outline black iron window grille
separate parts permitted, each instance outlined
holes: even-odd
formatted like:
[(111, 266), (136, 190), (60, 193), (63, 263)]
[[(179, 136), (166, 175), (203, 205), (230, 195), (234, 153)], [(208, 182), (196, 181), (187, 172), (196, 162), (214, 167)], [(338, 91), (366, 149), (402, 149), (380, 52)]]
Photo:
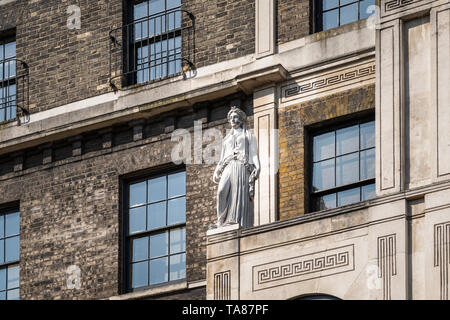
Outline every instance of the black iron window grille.
[(19, 264), (20, 258), (20, 214), (18, 210), (2, 210), (0, 213), (0, 300), (16, 300), (20, 299), (20, 284), (19, 280), (20, 270)]
[(25, 122), (29, 121), (28, 103), (29, 95), (28, 91), (29, 71), (26, 63), (16, 58), (16, 43), (14, 39), (9, 39), (5, 40), (0, 40), (0, 123), (3, 122), (18, 119), (20, 120), (20, 116), (25, 116)]
[(115, 29), (110, 32), (110, 62), (111, 84), (113, 88), (120, 88), (130, 85), (158, 81), (181, 74), (183, 70), (192, 69), (194, 52), (194, 16), (190, 13), (181, 9), (181, 0), (155, 0), (147, 1), (133, 2), (130, 9), (132, 18), (130, 23), (120, 28)]
[(317, 32), (330, 29), (350, 23), (359, 20), (367, 18), (375, 13), (374, 4), (375, 6), (375, 0), (314, 0), (315, 22), (315, 31)]
[(312, 151), (311, 161), (312, 177), (310, 186), (313, 211), (328, 209), (350, 204), (375, 198), (375, 121), (366, 121), (343, 127), (338, 127), (334, 130), (313, 135), (310, 147)]
[(128, 184), (127, 193), (126, 232), (127, 252), (126, 262), (128, 291), (133, 291), (138, 289), (180, 280), (186, 278), (186, 197), (185, 184), (186, 178), (185, 171), (176, 171), (166, 174), (142, 179)]

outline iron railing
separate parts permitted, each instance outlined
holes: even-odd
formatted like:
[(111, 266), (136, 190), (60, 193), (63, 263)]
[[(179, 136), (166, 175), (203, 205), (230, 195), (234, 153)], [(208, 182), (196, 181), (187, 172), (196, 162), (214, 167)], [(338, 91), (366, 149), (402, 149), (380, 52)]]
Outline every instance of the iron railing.
[(195, 18), (190, 12), (179, 9), (174, 9), (142, 18), (131, 23), (115, 29), (110, 32), (110, 84), (115, 90), (124, 88), (135, 84), (158, 81), (178, 75), (188, 70), (192, 70), (194, 65), (195, 29)]
[(0, 61), (0, 123), (17, 119), (19, 124), (28, 122), (30, 113), (29, 112), (29, 67), (25, 62), (15, 58), (11, 58)]

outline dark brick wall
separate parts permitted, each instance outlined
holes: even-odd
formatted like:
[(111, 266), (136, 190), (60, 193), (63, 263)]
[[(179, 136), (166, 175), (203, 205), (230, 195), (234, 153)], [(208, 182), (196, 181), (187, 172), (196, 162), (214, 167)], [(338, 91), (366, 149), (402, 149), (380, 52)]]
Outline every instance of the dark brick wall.
[[(204, 106), (198, 111), (180, 110), (175, 114), (167, 114), (139, 124), (143, 126), (143, 137), (133, 142), (133, 128), (126, 124), (98, 132), (89, 133), (4, 157), (0, 163), (0, 206), (19, 201), (21, 214), (21, 299), (98, 299), (116, 295), (120, 292), (122, 263), (121, 245), (121, 181), (152, 172), (161, 172), (162, 168), (175, 166), (171, 162), (171, 151), (176, 142), (172, 142), (166, 119), (174, 118), (173, 123), (190, 123), (189, 129), (193, 141), (193, 119), (205, 118), (204, 108), (208, 109), (209, 121), (203, 123), (204, 128), (217, 128), (224, 134), (227, 127), (226, 117), (231, 99), (236, 99), (236, 95)], [(206, 229), (216, 221), (215, 201), (216, 185), (211, 181), (215, 165), (186, 165), (186, 194), (187, 205), (186, 220), (187, 281), (205, 280), (206, 276)], [(72, 265), (77, 265), (81, 270), (81, 289), (68, 289), (66, 269)], [(204, 299), (206, 295), (203, 288), (175, 294), (177, 299)], [(252, 107), (250, 98), (244, 105), (249, 114), (248, 122), (252, 128)], [(159, 298), (170, 298), (170, 294)]]
[(255, 0), (219, 0), (215, 1), (195, 0), (187, 0), (183, 2), (183, 8), (193, 13), (196, 17), (196, 54), (195, 61), (196, 67), (200, 67), (236, 58), (254, 53), (255, 49)]
[[(37, 112), (110, 91), (108, 83), (109, 73), (109, 44), (108, 35), (111, 28), (119, 26), (122, 20), (122, 2), (117, 0), (111, 1), (102, 0), (96, 1), (79, 0), (75, 1), (63, 0), (45, 0), (19, 1), (0, 7), (0, 16), (8, 16), (7, 23), (1, 29), (16, 27), (17, 57), (29, 64), (29, 72), (30, 108), (32, 112)], [(68, 30), (67, 23), (69, 16), (67, 9), (69, 5), (78, 5), (81, 10), (81, 29)]]
[(330, 120), (342, 120), (348, 116), (355, 118), (356, 113), (375, 109), (375, 88), (373, 84), (363, 87), (346, 91), (285, 108), (279, 109), (279, 144), (280, 156), (279, 185), (279, 216), (282, 221), (308, 212), (308, 178), (307, 161), (308, 129), (319, 126), (326, 126), (330, 124)]
[[(109, 85), (109, 33), (112, 29), (122, 26), (124, 15), (123, 0), (100, 0), (96, 1), (80, 0), (36, 0), (31, 1), (19, 0), (0, 7), (0, 32), (16, 27), (17, 57), (29, 65), (30, 112), (37, 112), (112, 91)], [(225, 0), (215, 1), (193, 0), (182, 0), (182, 8), (193, 13), (196, 19), (195, 41), (196, 45), (195, 64), (197, 68), (254, 53), (254, 37), (255, 9), (253, 0)], [(81, 10), (81, 29), (68, 30), (67, 23), (67, 9), (69, 5), (78, 5)]]
[(312, 31), (310, 24), (310, 6), (313, 0), (277, 0), (277, 44), (279, 45), (294, 40), (299, 39), (311, 33)]

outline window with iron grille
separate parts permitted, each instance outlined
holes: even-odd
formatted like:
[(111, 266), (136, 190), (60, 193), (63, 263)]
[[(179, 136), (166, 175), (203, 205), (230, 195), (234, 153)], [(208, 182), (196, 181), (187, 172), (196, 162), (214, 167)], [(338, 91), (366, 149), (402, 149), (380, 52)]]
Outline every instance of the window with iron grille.
[(16, 109), (17, 111), (16, 98), (17, 85), (16, 76), (16, 44), (15, 39), (8, 38), (10, 39), (0, 39), (0, 122), (11, 120), (16, 118)]
[(128, 77), (129, 83), (140, 83), (152, 81), (168, 77), (180, 73), (181, 71), (182, 58), (181, 53), (182, 48), (181, 29), (182, 23), (181, 0), (149, 0), (145, 1), (137, 1), (133, 2), (132, 11), (132, 25), (126, 30), (128, 38), (132, 40), (129, 43), (129, 52), (134, 57), (127, 57), (127, 63), (129, 68), (132, 72)]
[(0, 210), (0, 300), (18, 300), (20, 297), (20, 285), (19, 281), (20, 269), (19, 265), (20, 255), (20, 214), (18, 210)]
[(310, 188), (313, 211), (328, 209), (371, 199), (375, 197), (375, 121), (363, 121), (349, 125), (337, 127), (332, 130), (315, 134), (312, 138), (311, 145), (312, 155), (311, 159), (312, 175)]
[(127, 184), (127, 223), (126, 238), (128, 251), (127, 258), (128, 291), (133, 291), (137, 289), (184, 279), (186, 275), (186, 237), (185, 233), (186, 217), (186, 180), (185, 171), (174, 171), (163, 175), (147, 177)]
[(359, 20), (367, 18), (375, 13), (374, 7), (375, 3), (375, 0), (315, 0), (314, 4), (315, 18), (315, 26), (316, 32), (330, 29), (350, 23)]

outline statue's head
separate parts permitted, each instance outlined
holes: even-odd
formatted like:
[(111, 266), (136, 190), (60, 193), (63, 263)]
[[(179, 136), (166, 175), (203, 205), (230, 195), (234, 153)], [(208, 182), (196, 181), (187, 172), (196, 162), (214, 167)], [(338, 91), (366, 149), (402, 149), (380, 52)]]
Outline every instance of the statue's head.
[(245, 123), (247, 117), (244, 111), (233, 105), (227, 115), (228, 121), (232, 127), (233, 128), (237, 128), (241, 126)]

